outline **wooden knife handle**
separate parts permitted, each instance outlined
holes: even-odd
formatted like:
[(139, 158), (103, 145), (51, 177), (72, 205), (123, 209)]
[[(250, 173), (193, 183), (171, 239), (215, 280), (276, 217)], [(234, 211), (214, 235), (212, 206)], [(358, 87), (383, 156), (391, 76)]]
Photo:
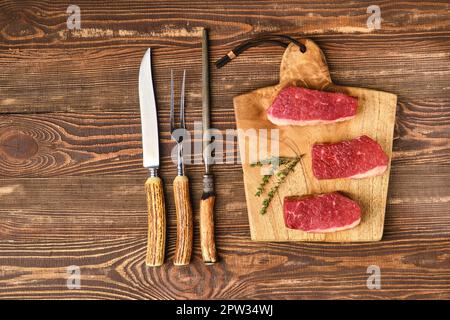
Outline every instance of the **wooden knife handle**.
[(201, 248), (203, 260), (206, 264), (212, 264), (217, 262), (217, 253), (215, 244), (214, 229), (214, 212), (215, 196), (213, 184), (213, 176), (208, 174), (204, 176), (204, 189), (200, 205), (200, 232)]
[(166, 230), (166, 220), (164, 196), (162, 181), (159, 177), (149, 177), (145, 183), (145, 188), (147, 197), (148, 213), (148, 241), (146, 261), (146, 266), (161, 266), (164, 262), (164, 261)]
[(175, 256), (174, 261), (174, 265), (188, 265), (191, 259), (193, 241), (193, 223), (192, 210), (189, 193), (189, 181), (187, 176), (177, 176), (174, 180), (173, 184), (177, 221), (177, 232)]

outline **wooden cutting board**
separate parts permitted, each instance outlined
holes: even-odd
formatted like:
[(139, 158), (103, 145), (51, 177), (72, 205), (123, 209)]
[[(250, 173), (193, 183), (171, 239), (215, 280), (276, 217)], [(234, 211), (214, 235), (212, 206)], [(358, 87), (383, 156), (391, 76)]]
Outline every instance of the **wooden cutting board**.
[[(239, 145), (243, 168), (246, 197), (252, 239), (258, 241), (314, 241), (337, 242), (377, 241), (382, 238), (390, 168), (381, 176), (357, 180), (347, 179), (325, 180), (319, 181), (313, 175), (311, 167), (311, 148), (314, 143), (328, 143), (354, 138), (365, 134), (376, 140), (391, 159), (397, 97), (393, 94), (361, 88), (336, 86), (332, 82), (325, 58), (321, 50), (313, 41), (306, 39), (302, 41), (308, 50), (303, 54), (295, 44), (289, 45), (283, 56), (280, 68), (280, 83), (274, 86), (263, 88), (235, 97), (234, 104), (237, 128), (248, 134), (254, 128), (259, 138), (268, 142), (268, 154), (258, 153), (258, 143), (250, 143), (250, 139), (243, 134), (239, 134)], [(358, 113), (355, 119), (335, 124), (300, 127), (296, 126), (276, 126), (267, 120), (266, 111), (280, 90), (288, 85), (293, 85), (333, 92), (339, 91), (358, 98)], [(342, 191), (358, 202), (362, 209), (362, 219), (360, 225), (350, 230), (331, 233), (309, 233), (285, 228), (283, 216), (283, 198), (288, 196)], [(250, 155), (258, 155), (261, 160), (277, 154), (270, 152), (271, 140), (276, 135), (272, 129), (279, 129), (279, 156), (290, 156), (303, 153), (302, 159), (293, 172), (289, 174), (286, 180), (273, 199), (265, 215), (260, 215), (261, 203), (265, 197), (256, 197), (255, 192), (261, 181), (261, 168), (250, 166)]]

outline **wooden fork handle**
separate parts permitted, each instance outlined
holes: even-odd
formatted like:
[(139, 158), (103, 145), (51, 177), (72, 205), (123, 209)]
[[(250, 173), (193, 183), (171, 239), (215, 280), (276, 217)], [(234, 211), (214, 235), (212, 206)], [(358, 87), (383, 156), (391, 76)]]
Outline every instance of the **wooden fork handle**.
[(204, 263), (208, 264), (212, 264), (217, 262), (217, 253), (215, 244), (214, 229), (214, 212), (215, 196), (213, 184), (213, 176), (209, 174), (205, 174), (203, 180), (204, 184), (204, 188), (202, 197), (200, 205), (200, 233), (201, 247), (202, 255)]
[(162, 181), (159, 177), (149, 177), (145, 183), (145, 187), (147, 199), (148, 211), (148, 238), (146, 262), (146, 266), (161, 266), (164, 262), (165, 245), (166, 235), (166, 220), (165, 205)]
[(174, 180), (173, 184), (177, 223), (177, 232), (175, 256), (174, 261), (174, 265), (186, 265), (190, 263), (193, 243), (193, 223), (192, 210), (189, 193), (189, 181), (187, 176), (177, 176)]

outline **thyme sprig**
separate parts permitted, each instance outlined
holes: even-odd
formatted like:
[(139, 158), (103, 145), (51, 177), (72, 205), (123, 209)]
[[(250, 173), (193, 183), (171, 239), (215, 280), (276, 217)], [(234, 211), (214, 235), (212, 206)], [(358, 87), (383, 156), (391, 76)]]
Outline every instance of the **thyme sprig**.
[[(256, 191), (255, 196), (260, 197), (264, 192), (267, 185), (270, 181), (272, 176), (276, 176), (276, 182), (269, 191), (266, 198), (262, 202), (262, 206), (260, 210), (260, 214), (265, 214), (272, 200), (280, 187), (286, 179), (288, 175), (292, 172), (300, 160), (300, 157), (281, 157), (279, 158), (273, 157), (268, 159), (257, 162), (251, 165), (253, 167), (261, 167), (265, 165), (272, 165), (272, 170), (276, 172), (272, 175), (264, 175), (261, 182)], [(275, 165), (278, 168), (274, 168)]]
[(263, 175), (262, 181), (261, 182), (257, 189), (257, 193), (256, 191), (255, 196), (260, 197), (264, 191), (266, 185), (269, 183), (271, 175)]
[(281, 166), (286, 164), (293, 160), (297, 159), (297, 157), (272, 157), (270, 158), (258, 161), (249, 165), (252, 167), (261, 167), (265, 165), (273, 165), (271, 166), (277, 165)]

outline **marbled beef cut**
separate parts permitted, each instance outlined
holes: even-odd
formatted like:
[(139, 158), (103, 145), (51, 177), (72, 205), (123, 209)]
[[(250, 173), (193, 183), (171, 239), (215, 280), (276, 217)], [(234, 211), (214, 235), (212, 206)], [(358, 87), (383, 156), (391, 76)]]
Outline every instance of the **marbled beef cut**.
[(356, 116), (358, 102), (356, 98), (348, 96), (342, 93), (334, 93), (308, 89), (299, 87), (285, 87), (277, 96), (267, 111), (268, 120), (277, 125), (309, 125), (324, 124), (348, 120)]
[(312, 149), (312, 168), (314, 176), (319, 179), (353, 178), (356, 179), (374, 176), (382, 174), (386, 170), (388, 163), (388, 157), (377, 142), (366, 135), (353, 139), (330, 144), (315, 144)]
[(356, 202), (337, 192), (332, 193), (306, 196), (302, 197), (286, 197), (284, 200), (284, 218), (286, 227), (292, 229), (296, 229), (308, 232), (320, 233), (340, 231), (352, 228), (359, 224), (361, 219), (361, 210), (359, 206)]

